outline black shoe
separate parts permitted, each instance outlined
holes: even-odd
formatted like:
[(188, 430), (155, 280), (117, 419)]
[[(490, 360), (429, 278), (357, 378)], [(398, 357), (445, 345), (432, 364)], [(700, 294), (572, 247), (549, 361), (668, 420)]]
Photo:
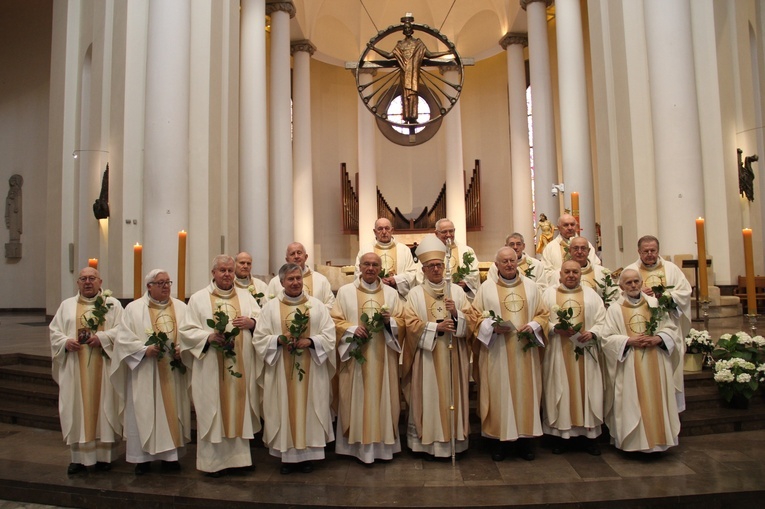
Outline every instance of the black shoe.
[(88, 471), (84, 464), (76, 463), (70, 463), (67, 469), (67, 475), (74, 475)]
[(518, 456), (527, 461), (531, 461), (535, 459), (535, 454), (532, 448), (531, 443), (529, 443), (528, 439), (519, 439), (517, 446)]
[(280, 470), (280, 474), (284, 475), (288, 475), (291, 474), (294, 470), (294, 465), (292, 464), (283, 463), (281, 466)]
[(161, 469), (166, 472), (179, 471), (181, 468), (180, 463), (177, 461), (165, 461), (163, 460), (161, 464)]
[(224, 469), (217, 471), (213, 472), (209, 472), (205, 473), (205, 476), (212, 478), (219, 478), (226, 474), (226, 469)]
[(95, 470), (100, 471), (110, 471), (112, 467), (111, 463), (107, 462), (100, 462), (100, 461), (95, 464)]
[(151, 462), (142, 462), (144, 463), (140, 463), (136, 464), (134, 471), (135, 475), (140, 476), (145, 474), (151, 471)]
[(601, 451), (599, 447), (599, 446), (595, 440), (589, 440), (587, 445), (585, 449), (587, 453), (593, 456), (599, 456), (601, 455)]
[(309, 473), (313, 472), (313, 465), (311, 461), (305, 461), (307, 462), (302, 462), (300, 465), (300, 471), (303, 473)]
[(556, 455), (564, 454), (563, 453), (566, 445), (564, 441), (565, 440), (560, 437), (554, 437), (553, 442), (552, 453)]
[(506, 456), (506, 454), (502, 445), (496, 447), (491, 456), (493, 461), (498, 462), (500, 462), (504, 460)]

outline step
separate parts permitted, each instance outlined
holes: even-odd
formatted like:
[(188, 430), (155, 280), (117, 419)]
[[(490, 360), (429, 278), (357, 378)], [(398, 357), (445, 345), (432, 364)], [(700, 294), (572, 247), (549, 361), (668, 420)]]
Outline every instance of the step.
[(0, 401), (18, 401), (27, 402), (56, 407), (58, 403), (58, 388), (56, 385), (42, 384), (33, 384), (17, 381), (4, 379), (0, 379)]
[(51, 366), (42, 366), (30, 364), (11, 364), (9, 365), (0, 366), (0, 379), (27, 383), (32, 384), (40, 384), (56, 386), (52, 376)]
[(46, 406), (30, 403), (0, 400), (0, 422), (45, 429), (56, 430), (61, 430), (57, 406)]
[(745, 410), (741, 410), (725, 408), (709, 408), (694, 410), (687, 410), (680, 415), (681, 423), (681, 436), (690, 436), (765, 429), (765, 406), (755, 406)]
[(33, 365), (37, 366), (46, 367), (50, 370), (52, 363), (50, 356), (26, 354), (22, 353), (15, 353), (13, 354), (4, 354), (0, 355), (0, 366), (15, 364)]

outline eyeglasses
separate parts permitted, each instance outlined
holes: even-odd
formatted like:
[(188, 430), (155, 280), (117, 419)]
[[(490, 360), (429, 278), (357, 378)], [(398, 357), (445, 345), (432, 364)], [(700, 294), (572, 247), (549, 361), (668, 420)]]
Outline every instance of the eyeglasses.
[(152, 285), (164, 287), (168, 287), (172, 286), (173, 282), (174, 281), (169, 280), (165, 280), (163, 281), (157, 281), (148, 283), (148, 285)]
[(424, 269), (435, 269), (439, 270), (444, 269), (445, 265), (442, 263), (433, 263), (431, 264), (422, 265)]
[(447, 229), (443, 230), (437, 230), (437, 234), (438, 233), (445, 235), (452, 235), (455, 233), (455, 229)]
[(83, 282), (94, 282), (101, 278), (99, 278), (95, 276), (83, 276), (78, 278), (78, 281)]

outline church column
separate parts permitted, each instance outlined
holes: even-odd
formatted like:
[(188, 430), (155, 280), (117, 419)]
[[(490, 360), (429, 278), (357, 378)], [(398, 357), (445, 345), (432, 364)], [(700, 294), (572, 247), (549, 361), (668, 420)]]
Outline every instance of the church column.
[(555, 129), (546, 12), (546, 7), (552, 4), (552, 0), (520, 0), (521, 7), (527, 11), (528, 26), (529, 67), (532, 104), (533, 140), (534, 159), (535, 207), (537, 217), (544, 212), (552, 222), (556, 224), (559, 213), (558, 199), (551, 196), (552, 185), (557, 182), (557, 161), (555, 141)]
[[(295, 219), (295, 239), (303, 244), (310, 256), (314, 256), (314, 220), (311, 127), (311, 99), (310, 60), (316, 48), (309, 40), (292, 42), (291, 49), (294, 63), (293, 132), (294, 192), (294, 202), (299, 209), (299, 213)], [(310, 266), (318, 261), (314, 259)]]
[[(377, 217), (377, 180), (375, 131), (376, 127), (375, 118), (366, 107), (359, 97), (357, 110), (358, 128), (358, 189), (359, 211), (359, 242), (360, 248), (371, 245), (374, 241), (373, 227)], [(361, 69), (359, 79), (360, 86), (371, 83), (376, 73), (374, 69)]]
[(500, 40), (500, 44), (507, 53), (509, 118), (510, 132), (511, 166), (512, 217), (514, 230), (522, 234), (527, 244), (527, 249), (530, 254), (534, 254), (534, 229), (532, 203), (528, 121), (526, 99), (526, 75), (523, 48), (528, 45), (528, 38), (526, 34), (514, 33), (508, 33)]
[(177, 262), (177, 250), (167, 247), (174, 244), (180, 230), (188, 230), (189, 206), (188, 168), (189, 164), (190, 22), (191, 4), (185, 0), (168, 0), (161, 2), (150, 2), (147, 53), (145, 124), (143, 197), (143, 266), (148, 269), (161, 267), (174, 273)]
[[(443, 121), (445, 133), (446, 196), (446, 215), (453, 223), (455, 227), (455, 241), (467, 245), (465, 194), (465, 179), (463, 154), (461, 112), (460, 101), (457, 101)], [(456, 68), (441, 67), (445, 80), (452, 83), (458, 82), (459, 78)]]
[(270, 180), (269, 191), (272, 199), (269, 204), (270, 243), (269, 247), (271, 270), (275, 272), (282, 263), (286, 246), (294, 240), (292, 135), (291, 130), (291, 119), (290, 26), (290, 20), (296, 13), (295, 8), (291, 1), (274, 2), (268, 1), (266, 5), (266, 14), (271, 15), (271, 51), (270, 106), (271, 121), (270, 132)]
[(269, 253), (267, 248), (269, 242), (268, 147), (267, 115), (265, 106), (267, 102), (266, 91), (266, 55), (265, 0), (241, 0), (240, 59), (240, 131), (239, 156), (240, 160), (239, 185), (239, 227), (240, 249), (251, 253), (253, 260), (252, 273), (264, 275), (269, 273)]
[(563, 181), (565, 185), (566, 207), (571, 207), (570, 197), (572, 192), (578, 192), (580, 196), (579, 215), (582, 234), (594, 244), (596, 242), (594, 192), (589, 122), (581, 9), (579, 0), (555, 0), (558, 61), (558, 85), (560, 109)]
[(662, 243), (662, 253), (695, 253), (695, 218), (704, 215), (704, 195), (698, 109), (693, 54), (690, 5), (688, 0), (678, 0), (671, 2), (659, 0), (645, 0), (644, 5), (652, 118), (658, 218), (658, 235)]

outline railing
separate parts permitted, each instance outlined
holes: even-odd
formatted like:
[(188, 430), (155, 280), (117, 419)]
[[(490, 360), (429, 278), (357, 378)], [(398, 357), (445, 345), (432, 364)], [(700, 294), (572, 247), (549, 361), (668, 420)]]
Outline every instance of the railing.
[[(377, 193), (377, 218), (388, 218), (396, 231), (400, 232), (413, 231), (433, 230), (438, 219), (446, 217), (446, 184), (444, 184), (434, 202), (430, 207), (426, 207), (416, 219), (409, 219), (397, 208), (391, 207), (378, 188)], [(345, 163), (341, 163), (342, 212), (343, 232), (347, 234), (357, 234), (359, 230), (359, 210), (358, 197), (351, 182)], [(475, 165), (465, 196), (466, 218), (466, 226), (468, 231), (474, 231), (482, 229), (482, 222), (480, 192), (480, 161), (475, 159)]]

